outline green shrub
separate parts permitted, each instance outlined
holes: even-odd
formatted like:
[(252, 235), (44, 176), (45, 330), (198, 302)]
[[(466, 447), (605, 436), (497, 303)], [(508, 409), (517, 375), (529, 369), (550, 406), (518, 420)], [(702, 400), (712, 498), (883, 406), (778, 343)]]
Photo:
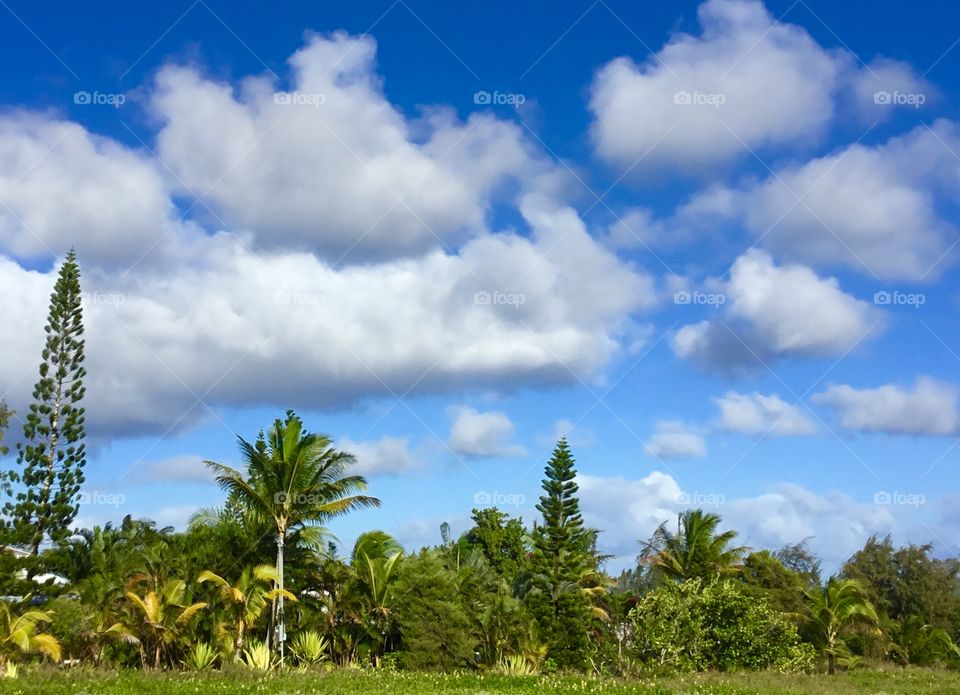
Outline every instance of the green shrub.
[(327, 658), (326, 652), (328, 645), (328, 640), (315, 631), (309, 630), (297, 634), (291, 645), (291, 651), (294, 655), (299, 663), (303, 665), (312, 666), (321, 662)]
[(467, 615), (458, 598), (455, 574), (444, 567), (438, 558), (428, 554), (404, 559), (396, 587), (396, 618), (402, 642), (402, 664), (408, 669), (453, 670), (472, 664), (475, 645)]
[(687, 671), (720, 670), (726, 671), (771, 669), (789, 671), (810, 670), (815, 654), (811, 646), (801, 643), (795, 627), (763, 600), (747, 596), (732, 582), (704, 584), (698, 579), (677, 584), (670, 583), (647, 594), (629, 614), (635, 630), (634, 645), (640, 659), (649, 664), (672, 670)]
[(61, 645), (63, 659), (80, 659), (89, 655), (94, 645), (94, 635), (95, 621), (92, 609), (76, 600), (61, 597), (51, 601), (45, 606), (52, 616), (47, 630), (58, 639)]
[(200, 672), (212, 669), (214, 667), (219, 655), (218, 650), (207, 642), (198, 642), (192, 647), (188, 653), (184, 663), (185, 667), (189, 670)]
[(272, 669), (274, 665), (273, 656), (268, 646), (262, 642), (251, 640), (242, 655), (243, 662), (249, 669), (260, 671), (268, 671)]

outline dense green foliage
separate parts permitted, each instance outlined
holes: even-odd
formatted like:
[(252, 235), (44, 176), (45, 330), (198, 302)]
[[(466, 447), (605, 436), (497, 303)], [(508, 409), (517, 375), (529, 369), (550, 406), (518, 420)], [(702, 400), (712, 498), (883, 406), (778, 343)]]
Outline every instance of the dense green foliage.
[(647, 664), (684, 671), (753, 669), (808, 670), (812, 667), (814, 654), (810, 645), (801, 644), (795, 627), (764, 600), (747, 596), (735, 582), (725, 581), (704, 583), (700, 578), (676, 583), (667, 583), (646, 595), (630, 613), (639, 657)]

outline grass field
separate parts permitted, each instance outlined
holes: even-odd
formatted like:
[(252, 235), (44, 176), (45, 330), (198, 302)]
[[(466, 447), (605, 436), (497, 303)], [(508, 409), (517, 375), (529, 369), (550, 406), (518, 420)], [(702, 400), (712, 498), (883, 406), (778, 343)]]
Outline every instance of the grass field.
[(0, 693), (31, 695), (126, 695), (136, 693), (183, 695), (206, 693), (224, 695), (255, 693), (279, 695), (340, 695), (392, 693), (398, 695), (420, 695), (430, 693), (457, 695), (504, 695), (512, 693), (589, 693), (647, 695), (941, 695), (960, 694), (960, 674), (915, 669), (907, 671), (861, 671), (834, 676), (818, 675), (809, 676), (766, 673), (712, 674), (626, 681), (572, 677), (513, 677), (486, 675), (367, 672), (335, 672), (327, 674), (292, 672), (262, 676), (244, 672), (200, 674), (91, 671), (35, 671), (22, 673), (17, 681), (0, 679)]

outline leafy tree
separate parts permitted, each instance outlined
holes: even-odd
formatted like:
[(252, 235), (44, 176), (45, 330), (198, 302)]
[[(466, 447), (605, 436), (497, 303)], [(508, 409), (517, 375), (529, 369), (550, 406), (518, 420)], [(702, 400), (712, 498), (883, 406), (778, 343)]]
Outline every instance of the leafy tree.
[(806, 612), (808, 622), (814, 630), (819, 644), (828, 658), (828, 673), (835, 674), (838, 657), (846, 655), (846, 645), (843, 638), (846, 634), (856, 630), (876, 634), (880, 634), (879, 617), (862, 584), (856, 580), (832, 578), (822, 590), (805, 592), (807, 605)]
[(33, 391), (33, 399), (23, 427), (25, 444), (19, 446), (18, 467), (8, 473), (7, 492), (15, 497), (4, 506), (4, 513), (12, 522), (15, 542), (29, 547), (31, 555), (36, 557), (44, 539), (58, 541), (70, 536), (69, 528), (78, 511), (77, 496), (84, 479), (85, 452), (84, 437), (84, 409), (79, 405), (84, 395), (84, 347), (79, 267), (72, 249), (60, 269), (51, 298), (39, 379)]
[(471, 631), (469, 619), (458, 596), (455, 573), (446, 568), (434, 552), (424, 551), (418, 556), (407, 558), (401, 564), (396, 589), (396, 618), (401, 640), (403, 666), (410, 669), (453, 670), (463, 668), (472, 664), (475, 644)]
[(705, 583), (699, 578), (680, 582), (669, 582), (645, 595), (629, 615), (633, 624), (635, 649), (642, 662), (670, 670), (688, 671), (754, 669), (804, 670), (812, 666), (813, 653), (809, 646), (801, 643), (795, 627), (782, 615), (763, 600), (744, 594), (738, 584), (729, 580)]
[(821, 571), (821, 562), (807, 547), (808, 538), (798, 543), (786, 545), (774, 552), (773, 557), (778, 560), (789, 570), (803, 577), (809, 586), (818, 586), (822, 584)]
[(525, 601), (536, 619), (541, 637), (549, 648), (549, 657), (560, 667), (583, 668), (589, 649), (590, 597), (582, 591), (581, 580), (592, 575), (596, 568), (592, 563), (591, 548), (594, 535), (584, 529), (577, 493), (575, 462), (565, 439), (560, 439), (546, 467), (542, 485), (544, 492), (537, 506), (543, 517), (543, 523), (534, 529), (532, 564)]
[(680, 581), (697, 578), (709, 580), (739, 572), (739, 563), (748, 548), (740, 546), (729, 547), (737, 535), (735, 531), (717, 532), (721, 521), (719, 515), (707, 513), (700, 509), (692, 509), (678, 515), (677, 532), (673, 533), (667, 529), (666, 522), (660, 525), (644, 548), (641, 560), (652, 564), (655, 569), (667, 577)]
[(745, 594), (766, 599), (770, 604), (782, 612), (790, 614), (801, 613), (804, 608), (803, 591), (812, 590), (820, 585), (810, 582), (811, 575), (800, 573), (784, 565), (775, 554), (767, 550), (752, 553), (745, 558), (739, 577)]
[[(262, 434), (253, 445), (238, 436), (242, 457), (247, 466), (246, 475), (228, 466), (210, 461), (206, 462), (215, 472), (222, 488), (255, 519), (271, 523), (275, 534), (280, 589), (284, 589), (284, 548), (292, 531), (298, 531), (305, 542), (318, 545), (325, 535), (325, 530), (319, 525), (334, 517), (359, 508), (379, 506), (379, 499), (355, 493), (366, 490), (366, 481), (362, 476), (346, 474), (348, 468), (357, 462), (351, 454), (335, 450), (327, 436), (304, 431), (302, 420), (289, 410), (285, 420), (276, 419), (265, 438)], [(276, 605), (277, 640), (282, 662), (285, 642), (284, 599), (281, 593)]]
[(239, 661), (245, 645), (245, 641), (249, 630), (261, 616), (269, 603), (282, 596), (292, 601), (297, 601), (296, 597), (288, 591), (277, 588), (269, 588), (270, 583), (279, 583), (279, 576), (276, 568), (270, 565), (259, 565), (242, 571), (236, 584), (231, 584), (222, 577), (209, 571), (202, 572), (197, 579), (198, 583), (211, 582), (217, 587), (220, 599), (231, 617), (233, 634), (232, 647), (234, 660)]
[(843, 577), (860, 581), (872, 602), (880, 612), (899, 622), (916, 615), (925, 624), (947, 629), (954, 629), (953, 620), (960, 610), (960, 563), (955, 560), (941, 560), (931, 557), (932, 545), (909, 545), (895, 549), (889, 536), (880, 541), (875, 535), (867, 540), (863, 548), (846, 562), (841, 573)]
[(521, 520), (512, 518), (495, 507), (483, 509), (472, 509), (473, 527), (468, 531), (466, 537), (469, 544), (481, 551), (492, 569), (511, 585), (527, 562), (528, 549), (526, 540), (527, 534)]

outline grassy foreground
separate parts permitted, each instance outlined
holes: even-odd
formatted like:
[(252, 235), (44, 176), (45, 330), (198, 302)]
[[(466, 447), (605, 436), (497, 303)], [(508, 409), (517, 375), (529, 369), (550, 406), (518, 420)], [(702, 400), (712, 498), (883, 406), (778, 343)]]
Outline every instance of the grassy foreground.
[(31, 695), (126, 695), (136, 693), (183, 695), (202, 693), (225, 695), (256, 693), (279, 695), (342, 695), (392, 693), (398, 695), (419, 695), (430, 693), (457, 695), (494, 695), (538, 692), (649, 695), (936, 695), (960, 692), (960, 674), (914, 669), (907, 671), (862, 671), (829, 677), (825, 675), (786, 675), (770, 673), (706, 674), (626, 681), (573, 677), (516, 677), (470, 674), (443, 674), (342, 671), (325, 674), (294, 672), (266, 675), (254, 675), (248, 672), (198, 674), (194, 673), (171, 673), (115, 672), (87, 670), (22, 672), (17, 681), (0, 679), (0, 693)]

